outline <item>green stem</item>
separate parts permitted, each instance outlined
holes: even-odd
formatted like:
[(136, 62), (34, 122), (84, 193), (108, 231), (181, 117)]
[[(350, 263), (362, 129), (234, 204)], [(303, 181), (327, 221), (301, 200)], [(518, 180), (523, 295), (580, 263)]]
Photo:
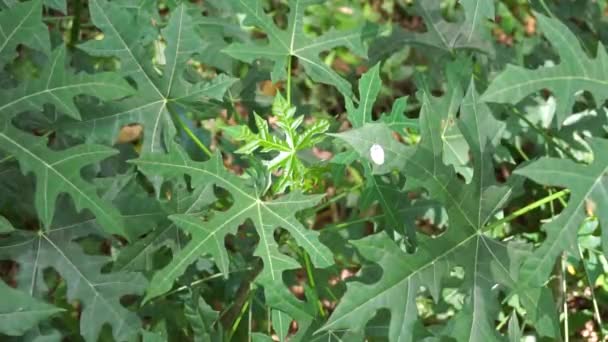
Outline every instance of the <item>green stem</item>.
[(9, 155), (1, 159), (0, 160), (0, 164), (8, 161), (13, 159), (14, 157), (13, 155)]
[(74, 16), (46, 16), (41, 20), (50, 22), (54, 21), (69, 20), (73, 20), (74, 18)]
[(243, 316), (249, 307), (251, 303), (251, 293), (250, 291), (249, 296), (249, 297), (241, 309), (238, 316), (234, 322), (231, 328), (231, 330), (228, 337), (228, 341), (231, 341), (243, 317)]
[(553, 13), (552, 12), (547, 5), (544, 0), (540, 0), (541, 5), (545, 11), (546, 11), (548, 16), (553, 17), (554, 17)]
[(78, 41), (80, 37), (80, 33), (82, 5), (82, 0), (73, 0), (73, 16), (72, 25), (70, 33), (70, 39), (69, 46), (74, 47)]
[(291, 97), (291, 81), (292, 61), (292, 56), (290, 55), (286, 58), (288, 58), (287, 67), (287, 79), (286, 90), (286, 94), (288, 105), (288, 107), (291, 107), (291, 102), (292, 104)]
[[(566, 189), (538, 200), (514, 212), (508, 216), (493, 223), (487, 226), (483, 230), (492, 230), (517, 218), (547, 203), (557, 199), (558, 200), (563, 201), (563, 197), (571, 191)], [(360, 218), (347, 221), (330, 226), (323, 229), (338, 230), (344, 229), (352, 225), (368, 221), (372, 221), (376, 219), (385, 218), (384, 213)]]
[(569, 324), (567, 296), (567, 282), (566, 257), (567, 253), (562, 253), (562, 280), (563, 302), (564, 324), (564, 341), (569, 342)]
[(582, 252), (580, 243), (578, 247), (580, 257), (586, 276), (591, 292), (592, 296), (592, 301), (594, 309), (595, 318), (597, 322), (599, 328), (600, 340), (604, 341), (603, 324), (596, 297), (594, 288), (594, 284), (592, 283), (590, 273), (585, 262), (584, 256)]
[(230, 109), (233, 111), (232, 116), (238, 124), (243, 124), (243, 121), (237, 110), (235, 103), (238, 100), (234, 98), (232, 93), (230, 89), (228, 89), (227, 92), (228, 97), (230, 106)]
[(576, 157), (568, 150), (557, 143), (554, 138), (542, 129), (538, 127), (527, 118), (516, 108), (511, 108), (512, 112), (519, 118), (525, 122), (531, 129), (535, 131), (542, 136), (547, 143), (563, 153), (569, 158), (576, 161)]
[(193, 141), (208, 157), (212, 157), (212, 153), (200, 140), (188, 126), (180, 117), (180, 116), (173, 112), (174, 111), (169, 110), (173, 118), (180, 126), (184, 131)]
[(545, 197), (538, 200), (528, 205), (493, 223), (488, 226), (483, 230), (491, 230), (495, 228), (499, 227), (539, 207), (554, 200), (562, 198), (570, 192), (567, 188), (563, 190)]
[(349, 195), (351, 192), (357, 190), (362, 187), (363, 184), (357, 184), (351, 188), (342, 192), (339, 194), (331, 198), (325, 202), (320, 204), (317, 206), (315, 211), (319, 211), (324, 209), (334, 203)]
[[(314, 277), (313, 270), (311, 263), (310, 258), (307, 252), (305, 251), (301, 251), (303, 252), (305, 264), (306, 272), (310, 286), (317, 294), (317, 298), (318, 296), (319, 298)], [(320, 314), (324, 319), (326, 316), (326, 314), (323, 308), (322, 304), (318, 299), (317, 304), (317, 306)]]
[[(188, 285), (185, 285), (178, 288), (163, 295), (163, 297), (165, 297), (171, 295), (175, 293), (180, 292), (198, 285), (202, 284), (211, 280), (223, 277), (225, 275), (222, 273), (218, 273), (202, 278), (192, 282)], [(235, 270), (228, 273), (230, 274), (243, 272), (252, 270), (254, 269), (250, 267), (245, 269)]]

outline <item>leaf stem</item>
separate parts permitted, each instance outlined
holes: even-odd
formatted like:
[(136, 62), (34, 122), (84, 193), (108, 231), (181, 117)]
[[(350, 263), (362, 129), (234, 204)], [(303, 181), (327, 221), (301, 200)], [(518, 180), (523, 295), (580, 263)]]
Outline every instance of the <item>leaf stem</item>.
[(69, 20), (73, 20), (74, 16), (69, 15), (67, 16), (47, 16), (43, 17), (42, 21), (54, 21)]
[[(532, 203), (514, 212), (508, 216), (493, 223), (487, 226), (483, 230), (492, 230), (517, 218), (547, 203), (557, 199), (563, 201), (563, 197), (570, 192), (567, 188), (559, 192), (551, 194)], [(372, 221), (376, 219), (384, 218), (386, 214), (378, 214), (376, 215), (368, 216), (346, 221), (324, 228), (324, 230), (339, 230), (344, 229), (352, 225), (368, 221)]]
[(180, 126), (184, 131), (193, 141), (208, 157), (212, 157), (213, 154), (201, 141), (188, 126), (181, 118), (178, 114), (175, 113), (171, 110), (169, 110), (173, 118)]
[[(306, 273), (308, 278), (309, 283), (311, 287), (315, 292), (317, 295), (317, 299), (319, 296), (317, 290), (312, 267), (309, 255), (306, 251), (302, 251), (303, 253), (305, 264)], [(317, 300), (317, 306), (320, 314), (324, 319), (326, 316), (326, 314), (320, 301), (321, 300)]]
[(73, 0), (73, 16), (72, 25), (70, 33), (70, 37), (69, 46), (74, 47), (78, 41), (80, 37), (80, 33), (82, 5), (82, 0)]
[(571, 152), (557, 143), (554, 138), (542, 129), (538, 127), (533, 123), (526, 117), (516, 108), (512, 106), (511, 110), (516, 116), (527, 124), (531, 129), (535, 131), (542, 136), (547, 143), (563, 153), (569, 158), (575, 161), (578, 160)]
[(566, 253), (563, 253), (561, 258), (562, 270), (562, 280), (563, 302), (564, 324), (564, 341), (569, 342), (569, 320), (568, 314), (567, 291), (567, 284), (566, 277), (567, 279), (566, 260)]
[[(188, 285), (185, 285), (178, 288), (163, 295), (163, 297), (166, 297), (175, 293), (180, 292), (198, 285), (202, 284), (211, 280), (223, 277), (225, 275), (222, 273), (217, 273), (197, 280), (192, 282)], [(229, 272), (229, 274), (238, 273), (253, 270), (252, 266), (244, 269), (236, 270)]]
[(236, 319), (233, 323), (231, 330), (228, 337), (228, 341), (231, 341), (243, 317), (243, 316), (251, 304), (252, 297), (252, 293), (250, 292), (249, 291), (248, 298), (245, 303), (242, 307)]
[(8, 161), (14, 158), (14, 156), (12, 155), (7, 155), (7, 156), (1, 159), (0, 160), (0, 164)]
[(585, 262), (584, 256), (579, 243), (578, 249), (581, 262), (585, 271), (586, 278), (590, 288), (595, 317), (598, 325), (599, 329), (600, 340), (604, 341), (604, 333), (603, 324), (596, 297), (594, 288), (594, 284), (592, 283), (590, 273)]
[(287, 75), (286, 94), (288, 106), (289, 107), (291, 107), (291, 102), (292, 104), (291, 97), (291, 82), (292, 62), (292, 56), (290, 55), (286, 58), (288, 58), (287, 65)]
[(562, 198), (570, 192), (568, 188), (563, 190), (555, 193), (540, 199), (520, 209), (515, 211), (509, 215), (487, 226), (484, 230), (491, 230), (509, 222), (537, 208), (541, 206), (554, 200)]
[(552, 12), (547, 5), (544, 0), (540, 0), (541, 5), (543, 8), (547, 13), (547, 15), (553, 18), (554, 18), (554, 16)]
[(349, 195), (351, 192), (357, 190), (362, 187), (363, 184), (358, 184), (346, 190), (337, 195), (334, 196), (324, 202), (319, 204), (315, 209), (315, 211), (318, 211), (324, 209), (334, 203)]

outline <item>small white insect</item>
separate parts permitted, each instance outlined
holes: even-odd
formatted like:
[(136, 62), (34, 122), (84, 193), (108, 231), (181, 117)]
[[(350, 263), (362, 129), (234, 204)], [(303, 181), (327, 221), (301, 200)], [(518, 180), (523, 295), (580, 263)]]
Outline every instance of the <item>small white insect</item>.
[(370, 149), (370, 153), (372, 161), (377, 165), (383, 165), (385, 160), (384, 150), (381, 145), (377, 144), (373, 144)]

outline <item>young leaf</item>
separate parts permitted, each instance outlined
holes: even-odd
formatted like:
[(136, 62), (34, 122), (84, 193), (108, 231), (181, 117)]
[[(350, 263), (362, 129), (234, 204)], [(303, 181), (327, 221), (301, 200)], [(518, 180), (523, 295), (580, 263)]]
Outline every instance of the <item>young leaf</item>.
[(551, 91), (557, 102), (556, 116), (558, 126), (561, 126), (566, 117), (570, 115), (575, 99), (575, 93), (581, 90), (589, 91), (594, 96), (597, 103), (601, 103), (608, 98), (608, 56), (602, 43), (597, 43), (597, 53), (595, 58), (589, 58), (583, 50), (575, 35), (563, 24), (559, 20), (535, 13), (540, 29), (560, 56), (560, 62), (557, 66), (539, 68), (535, 70), (526, 69), (518, 66), (510, 65), (495, 78), (482, 97), (482, 101), (515, 104), (521, 101), (526, 96), (543, 89), (547, 89)]
[(304, 115), (294, 118), (296, 107), (290, 107), (286, 100), (278, 93), (273, 104), (273, 113), (277, 118), (278, 130), (285, 139), (280, 139), (269, 131), (268, 123), (254, 112), (255, 123), (259, 133), (254, 133), (247, 127), (242, 127), (242, 132), (236, 139), (245, 141), (245, 145), (238, 149), (235, 153), (250, 154), (259, 148), (263, 152), (274, 152), (275, 154), (271, 160), (264, 160), (263, 162), (269, 172), (281, 172), (273, 188), (275, 194), (283, 193), (287, 188), (296, 189), (306, 189), (306, 182), (310, 176), (310, 172), (298, 156), (298, 152), (311, 148), (317, 143), (323, 140), (325, 132), (329, 129), (329, 122), (321, 118), (303, 131), (298, 131), (304, 119)]
[(118, 210), (98, 196), (96, 187), (82, 178), (80, 171), (83, 167), (101, 161), (113, 155), (118, 151), (103, 146), (95, 145), (80, 145), (61, 151), (55, 151), (46, 147), (48, 138), (33, 136), (17, 129), (9, 122), (0, 123), (0, 149), (15, 156), (19, 162), (23, 173), (33, 172), (37, 179), (35, 203), (39, 217), (46, 228), (50, 227), (55, 213), (57, 196), (62, 193), (69, 194), (79, 210), (85, 208), (90, 210), (96, 217), (100, 225), (108, 232), (124, 236), (128, 236)]
[(138, 274), (122, 272), (102, 273), (101, 268), (111, 261), (111, 257), (86, 254), (76, 241), (99, 230), (94, 220), (86, 218), (75, 222), (73, 217), (71, 222), (62, 225), (58, 224), (45, 231), (32, 232), (22, 231), (13, 234), (11, 238), (0, 241), (0, 260), (13, 260), (19, 264), (19, 272), (17, 280), (20, 289), (29, 291), (37, 298), (45, 298), (48, 291), (44, 279), (44, 272), (49, 267), (57, 271), (67, 284), (67, 298), (71, 301), (79, 301), (82, 306), (82, 312), (80, 318), (80, 332), (86, 341), (96, 341), (104, 324), (110, 324), (114, 338), (118, 340), (126, 340), (139, 332), (141, 323), (136, 314), (123, 307), (120, 302), (122, 297), (128, 295), (139, 295), (144, 291), (146, 284), (145, 278)]
[(225, 189), (231, 193), (234, 203), (226, 212), (215, 212), (209, 222), (187, 215), (173, 215), (169, 217), (176, 225), (190, 234), (192, 239), (183, 249), (173, 256), (172, 262), (154, 275), (145, 300), (149, 300), (170, 290), (176, 279), (201, 255), (210, 254), (222, 273), (228, 274), (228, 254), (224, 247), (224, 239), (227, 234), (235, 234), (237, 228), (247, 220), (251, 220), (256, 227), (260, 240), (255, 252), (263, 261), (264, 267), (256, 281), (262, 284), (280, 282), (283, 271), (300, 266), (295, 260), (281, 253), (274, 238), (274, 230), (280, 227), (286, 229), (293, 237), (309, 254), (314, 265), (320, 268), (333, 264), (332, 254), (327, 247), (319, 243), (316, 232), (304, 228), (294, 216), (296, 212), (313, 206), (320, 200), (320, 196), (305, 196), (300, 193), (295, 192), (273, 201), (263, 201), (259, 196), (258, 189), (250, 187), (247, 182), (224, 169), (221, 157), (217, 155), (207, 162), (195, 162), (189, 159), (178, 146), (174, 146), (174, 150), (168, 155), (155, 154), (132, 161), (148, 176), (161, 176), (174, 179), (189, 175), (192, 180), (192, 186), (196, 188), (214, 185)]
[(363, 27), (359, 27), (346, 31), (339, 31), (333, 30), (313, 39), (303, 31), (305, 10), (311, 5), (321, 2), (317, 0), (289, 0), (290, 13), (286, 30), (282, 30), (275, 25), (272, 17), (265, 13), (263, 6), (264, 2), (260, 0), (230, 0), (237, 10), (246, 14), (244, 24), (255, 26), (261, 29), (267, 34), (269, 42), (264, 45), (235, 43), (224, 49), (225, 53), (237, 59), (250, 63), (259, 59), (266, 59), (275, 63), (271, 74), (273, 83), (287, 78), (286, 74), (288, 58), (296, 57), (304, 68), (309, 76), (315, 81), (335, 86), (345, 96), (350, 97), (352, 93), (350, 84), (323, 62), (319, 55), (323, 52), (341, 46), (347, 47), (357, 54), (362, 56), (366, 54), (366, 50), (361, 41), (365, 35)]
[(16, 4), (10, 8), (0, 11), (0, 49), (0, 69), (4, 69), (2, 68), (16, 56), (16, 49), (19, 43), (48, 54), (50, 50), (50, 44), (48, 30), (42, 21), (42, 0), (30, 0), (32, 1), (21, 2)]
[(0, 280), (0, 295), (2, 299), (0, 302), (0, 333), (12, 336), (20, 336), (43, 320), (47, 319), (51, 316), (65, 310), (37, 300), (23, 292), (10, 287)]

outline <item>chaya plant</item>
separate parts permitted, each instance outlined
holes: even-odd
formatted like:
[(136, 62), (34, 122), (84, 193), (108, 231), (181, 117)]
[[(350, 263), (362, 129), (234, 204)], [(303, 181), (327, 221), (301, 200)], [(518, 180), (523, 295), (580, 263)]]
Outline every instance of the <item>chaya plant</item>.
[(110, 0), (0, 0), (0, 341), (390, 341), (493, 341), (606, 339), (608, 303), (608, 176), (607, 139), (608, 58), (605, 49), (605, 1), (579, 0), (575, 6), (566, 1), (440, 0), (425, 1), (215, 0), (195, 1), (173, 0), (126, 1)]

